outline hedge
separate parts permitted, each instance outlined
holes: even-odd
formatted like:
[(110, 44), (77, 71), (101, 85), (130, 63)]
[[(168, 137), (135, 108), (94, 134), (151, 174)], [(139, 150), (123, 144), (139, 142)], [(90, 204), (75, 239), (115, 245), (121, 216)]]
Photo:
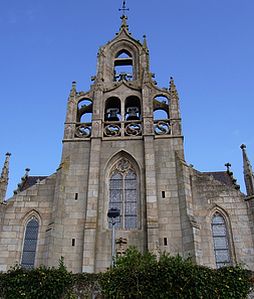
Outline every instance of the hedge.
[(17, 299), (21, 298), (32, 299), (60, 299), (91, 298), (91, 294), (100, 293), (102, 298), (115, 299), (121, 298), (168, 299), (220, 299), (240, 299), (247, 298), (248, 294), (253, 286), (253, 277), (251, 272), (244, 269), (240, 266), (228, 267), (224, 267), (216, 270), (194, 264), (190, 259), (184, 259), (178, 255), (174, 257), (167, 254), (162, 254), (157, 260), (156, 256), (148, 252), (142, 254), (134, 248), (127, 249), (126, 255), (117, 259), (114, 267), (103, 273), (95, 274), (83, 273), (73, 274), (67, 270), (63, 263), (63, 259), (60, 260), (58, 268), (47, 268), (43, 266), (35, 269), (27, 270), (16, 265), (6, 273), (0, 273), (0, 299)]

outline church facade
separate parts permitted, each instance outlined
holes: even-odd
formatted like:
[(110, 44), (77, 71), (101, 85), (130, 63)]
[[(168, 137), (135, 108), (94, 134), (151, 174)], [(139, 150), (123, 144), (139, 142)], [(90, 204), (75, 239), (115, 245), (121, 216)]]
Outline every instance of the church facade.
[(128, 246), (135, 246), (142, 252), (148, 250), (158, 254), (165, 251), (173, 255), (179, 254), (185, 257), (191, 257), (199, 264), (212, 267), (241, 263), (254, 271), (254, 177), (244, 144), (242, 147), (247, 195), (241, 193), (228, 164), (227, 171), (215, 172), (199, 172), (185, 162), (178, 93), (172, 77), (168, 88), (159, 88), (154, 80), (149, 68), (149, 52), (145, 37), (142, 43), (132, 37), (128, 29), (127, 18), (123, 14), (121, 27), (115, 38), (100, 49), (98, 55), (98, 68), (90, 90), (86, 92), (76, 90), (76, 85), (74, 81), (68, 100), (61, 163), (55, 174), (45, 177), (30, 176), (28, 168), (12, 198), (4, 200), (8, 183), (10, 153), (7, 153), (0, 180), (0, 271), (6, 271), (17, 262), (28, 269), (42, 264), (46, 266), (56, 266), (62, 255), (68, 269), (74, 272), (97, 272), (106, 270), (111, 264), (111, 238), (112, 226), (107, 216), (109, 208), (118, 208), (121, 214), (116, 219), (116, 251), (122, 255)]

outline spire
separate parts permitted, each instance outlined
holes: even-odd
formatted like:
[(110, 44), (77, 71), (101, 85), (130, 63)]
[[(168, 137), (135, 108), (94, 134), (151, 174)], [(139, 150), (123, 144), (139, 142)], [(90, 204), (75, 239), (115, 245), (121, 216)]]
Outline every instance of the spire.
[(244, 178), (246, 187), (247, 196), (253, 196), (254, 194), (254, 175), (251, 164), (248, 158), (246, 151), (246, 145), (242, 144), (240, 148), (242, 149), (243, 159)]
[(128, 18), (126, 14), (126, 11), (129, 11), (129, 8), (126, 7), (126, 2), (127, 1), (123, 0), (122, 7), (118, 10), (121, 11), (122, 11), (122, 15), (121, 18), (122, 22), (120, 30), (121, 29), (123, 29), (124, 28), (128, 30), (128, 26), (127, 22)]
[(10, 153), (6, 153), (6, 156), (3, 168), (2, 169), (0, 180), (0, 201), (2, 204), (5, 200), (8, 185), (9, 175), (9, 162), (11, 154)]

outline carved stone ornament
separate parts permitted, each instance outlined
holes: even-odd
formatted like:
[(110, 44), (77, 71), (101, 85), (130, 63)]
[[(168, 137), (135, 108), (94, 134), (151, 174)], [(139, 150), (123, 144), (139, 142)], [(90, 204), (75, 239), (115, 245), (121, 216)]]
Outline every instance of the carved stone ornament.
[(154, 131), (156, 135), (163, 135), (170, 134), (170, 127), (169, 123), (168, 123), (164, 121), (158, 121), (158, 122), (154, 124)]
[(84, 125), (80, 125), (76, 128), (75, 135), (80, 138), (87, 138), (91, 136), (91, 127), (83, 124)]
[(113, 137), (120, 136), (121, 132), (121, 130), (120, 126), (114, 124), (111, 124), (107, 125), (104, 129), (104, 134), (108, 137)]
[(127, 170), (131, 169), (131, 166), (130, 162), (126, 159), (125, 158), (121, 159), (116, 165), (116, 168), (118, 171), (123, 173), (129, 171)]
[(141, 134), (142, 132), (142, 128), (141, 124), (133, 123), (129, 124), (128, 124), (125, 129), (125, 133), (129, 136), (137, 136)]

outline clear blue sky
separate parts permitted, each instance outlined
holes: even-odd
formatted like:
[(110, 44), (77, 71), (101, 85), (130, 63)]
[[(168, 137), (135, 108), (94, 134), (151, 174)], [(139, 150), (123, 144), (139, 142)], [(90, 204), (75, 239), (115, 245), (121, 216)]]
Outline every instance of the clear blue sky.
[[(216, 171), (225, 169), (224, 162), (232, 162), (232, 168), (244, 191), (242, 173), (241, 143), (246, 143), (250, 160), (254, 163), (254, 139), (253, 130), (254, 94), (254, 0), (162, 0), (158, 1), (144, 0), (130, 0), (126, 2), (130, 9), (129, 16), (129, 27), (134, 37), (140, 39), (146, 34), (150, 50), (151, 64), (151, 71), (155, 73), (159, 85), (163, 87), (168, 85), (169, 77), (173, 76), (179, 91), (185, 139), (186, 160), (201, 171)], [(114, 37), (119, 28), (120, 22), (118, 9), (121, 5), (121, 0), (96, 0), (92, 1), (78, 0), (11, 0), (0, 2), (0, 129), (0, 167), (2, 167), (6, 151), (12, 152), (10, 170), (10, 182), (8, 194), (11, 195), (26, 167), (31, 167), (31, 175), (48, 175), (55, 172), (59, 164), (61, 155), (61, 144), (66, 108), (66, 103), (72, 81), (76, 80), (79, 91), (89, 89), (91, 76), (96, 72), (96, 54), (99, 47)]]

